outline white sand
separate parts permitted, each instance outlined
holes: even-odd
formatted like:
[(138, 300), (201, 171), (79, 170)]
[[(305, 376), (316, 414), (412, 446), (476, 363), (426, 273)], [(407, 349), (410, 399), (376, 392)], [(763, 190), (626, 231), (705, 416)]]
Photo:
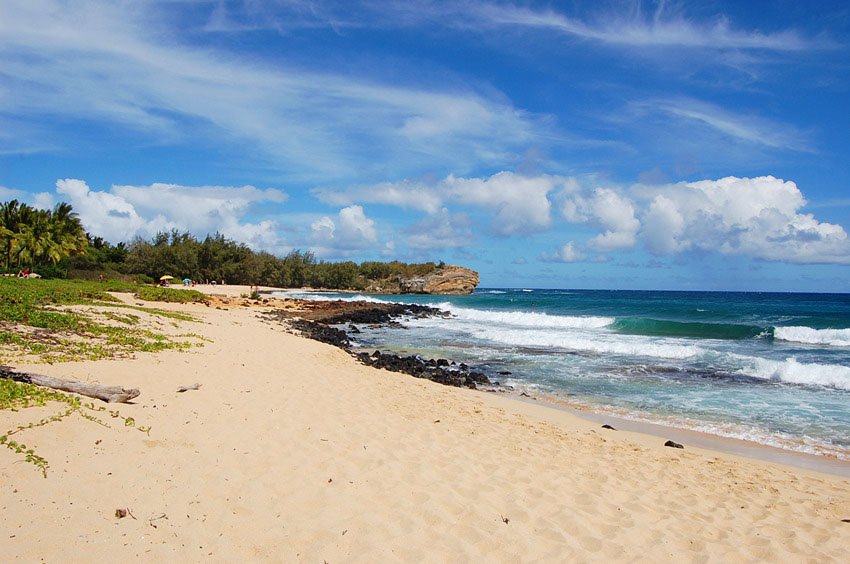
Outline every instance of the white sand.
[[(175, 332), (195, 332), (213, 341), (194, 351), (136, 355), (136, 359), (18, 367), (50, 375), (141, 388), (135, 404), (117, 406), (122, 414), (152, 427), (149, 436), (106, 416), (110, 430), (79, 417), (22, 432), (19, 437), (51, 462), (47, 478), (7, 449), (0, 449), (0, 552), (6, 561), (270, 561), (274, 562), (477, 561), (846, 561), (848, 553), (850, 480), (688, 447), (684, 451), (664, 447), (658, 437), (606, 430), (568, 413), (481, 392), (452, 388), (360, 365), (339, 349), (286, 334), (279, 325), (257, 319), (258, 308), (186, 306), (170, 306), (198, 313), (204, 324), (181, 322)], [(0, 430), (4, 431), (56, 412), (57, 408), (0, 412)], [(200, 390), (176, 394), (178, 386), (201, 382)], [(115, 518), (116, 508), (129, 508), (134, 517)], [(236, 297), (246, 288), (224, 287)]]

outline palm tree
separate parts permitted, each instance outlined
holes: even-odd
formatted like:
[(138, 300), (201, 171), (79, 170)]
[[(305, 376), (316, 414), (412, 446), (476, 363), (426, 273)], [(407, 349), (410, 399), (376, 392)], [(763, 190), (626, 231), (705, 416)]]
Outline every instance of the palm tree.
[(87, 237), (77, 214), (73, 212), (71, 205), (63, 202), (56, 205), (52, 211), (33, 208), (16, 200), (0, 203), (0, 251), (2, 255), (3, 266), (7, 269), (15, 265), (19, 267), (50, 263), (55, 264), (66, 256), (85, 253), (88, 244)]
[(61, 202), (55, 206), (50, 216), (50, 233), (51, 243), (45, 255), (54, 265), (65, 256), (85, 253), (88, 243), (88, 238), (77, 213), (73, 212), (71, 204)]
[(13, 200), (0, 204), (0, 231), (0, 242), (2, 242), (3, 261), (3, 265), (7, 270), (11, 265), (12, 256), (19, 241), (20, 229), (20, 204), (15, 198)]

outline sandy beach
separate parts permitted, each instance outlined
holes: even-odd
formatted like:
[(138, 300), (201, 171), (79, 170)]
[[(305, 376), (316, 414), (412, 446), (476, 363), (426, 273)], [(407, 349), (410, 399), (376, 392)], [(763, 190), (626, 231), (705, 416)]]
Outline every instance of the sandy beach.
[[(6, 561), (83, 562), (111, 559), (138, 561), (408, 562), (655, 561), (845, 561), (850, 529), (850, 479), (693, 447), (669, 449), (658, 436), (608, 429), (567, 412), (493, 394), (442, 385), (361, 365), (340, 349), (289, 334), (284, 327), (256, 315), (274, 305), (242, 306), (247, 287), (226, 286), (195, 289), (231, 297), (229, 304), (147, 305), (192, 312), (201, 322), (176, 321), (170, 332), (199, 334), (205, 345), (186, 352), (138, 353), (131, 359), (22, 366), (17, 369), (79, 380), (140, 388), (141, 394), (132, 404), (108, 406), (152, 429), (147, 434), (104, 415), (109, 429), (81, 417), (27, 430), (23, 440), (51, 462), (47, 478), (7, 449), (0, 449), (0, 549)], [(12, 429), (55, 413), (55, 406), (0, 413), (0, 430)], [(200, 389), (177, 393), (179, 387), (196, 383)], [(131, 512), (119, 520), (116, 508)]]

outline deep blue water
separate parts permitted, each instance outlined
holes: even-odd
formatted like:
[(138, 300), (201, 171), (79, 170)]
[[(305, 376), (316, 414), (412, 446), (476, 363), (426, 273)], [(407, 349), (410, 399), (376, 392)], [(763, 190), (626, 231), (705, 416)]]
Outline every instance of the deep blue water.
[(627, 417), (680, 426), (811, 453), (829, 454), (850, 459), (850, 294), (819, 294), (499, 289), (480, 289), (470, 296), (376, 296), (326, 295), (313, 298), (369, 299), (433, 304), (453, 314), (449, 318), (405, 320), (406, 330), (362, 327), (357, 339), (359, 346), (462, 361), (484, 370), (491, 378), (516, 388), (546, 394)]

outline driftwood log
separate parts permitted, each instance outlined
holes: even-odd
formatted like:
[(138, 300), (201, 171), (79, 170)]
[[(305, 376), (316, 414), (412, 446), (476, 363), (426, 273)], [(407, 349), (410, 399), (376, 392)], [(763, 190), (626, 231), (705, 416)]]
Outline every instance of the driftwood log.
[(107, 386), (57, 378), (49, 376), (31, 373), (17, 372), (10, 366), (0, 366), (0, 378), (10, 379), (19, 382), (37, 385), (74, 393), (99, 399), (109, 403), (125, 403), (141, 394), (138, 389), (129, 389), (119, 386)]

